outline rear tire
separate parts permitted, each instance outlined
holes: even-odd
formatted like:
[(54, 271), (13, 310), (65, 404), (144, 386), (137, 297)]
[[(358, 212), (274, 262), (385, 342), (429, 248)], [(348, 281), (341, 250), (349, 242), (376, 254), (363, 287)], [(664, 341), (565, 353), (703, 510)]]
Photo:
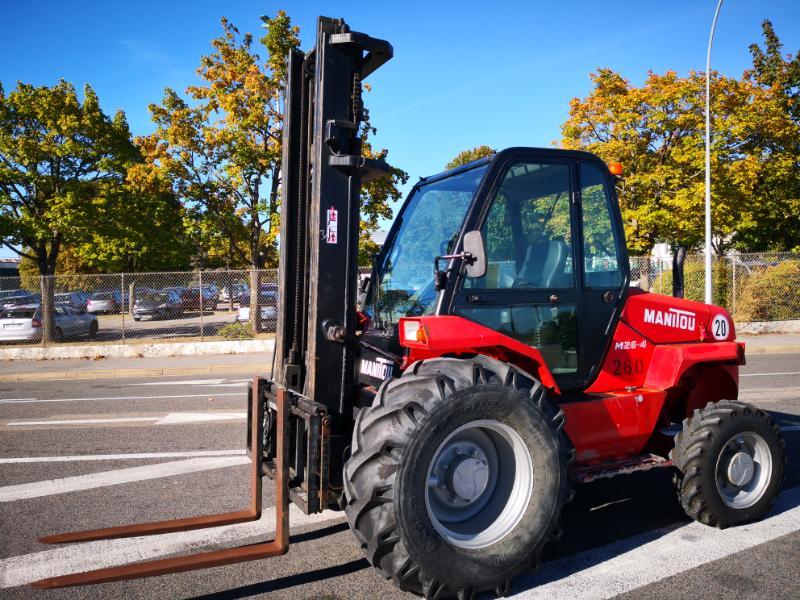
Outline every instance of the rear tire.
[[(383, 383), (372, 406), (361, 410), (355, 422), (351, 456), (345, 467), (346, 516), (370, 563), (402, 589), (434, 597), (467, 597), (488, 589), (504, 596), (514, 575), (538, 565), (543, 548), (549, 541), (560, 538), (559, 516), (563, 505), (573, 497), (566, 471), (575, 454), (563, 432), (564, 413), (546, 398), (546, 389), (531, 376), (509, 365), (483, 355), (468, 359), (440, 358), (413, 363), (400, 378)], [(455, 475), (468, 474), (466, 487), (457, 483)]]
[(684, 420), (683, 429), (675, 438), (675, 446), (670, 455), (677, 469), (674, 481), (680, 502), (687, 515), (704, 524), (721, 528), (746, 523), (760, 519), (769, 511), (782, 485), (785, 465), (784, 444), (779, 429), (766, 412), (739, 401), (724, 400), (696, 410), (692, 417)]
[(88, 338), (91, 340), (95, 339), (98, 331), (98, 326), (97, 321), (93, 321), (90, 325), (88, 334)]

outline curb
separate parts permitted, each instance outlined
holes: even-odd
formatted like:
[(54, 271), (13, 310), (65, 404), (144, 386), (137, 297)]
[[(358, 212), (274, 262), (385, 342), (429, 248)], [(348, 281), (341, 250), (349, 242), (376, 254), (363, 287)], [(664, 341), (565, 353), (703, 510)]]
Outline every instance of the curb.
[(770, 354), (793, 353), (800, 353), (800, 345), (778, 345), (754, 346), (746, 343), (745, 355), (752, 354)]
[(0, 347), (0, 360), (40, 360), (85, 359), (100, 356), (111, 358), (143, 358), (178, 356), (204, 356), (226, 354), (237, 354), (273, 351), (275, 342), (272, 338), (235, 341), (179, 342), (134, 344), (90, 345), (70, 345), (42, 347)]
[(226, 365), (213, 365), (201, 367), (180, 367), (102, 370), (80, 371), (55, 371), (20, 373), (0, 374), (0, 382), (41, 381), (65, 380), (104, 379), (141, 378), (168, 376), (197, 375), (208, 375), (250, 373), (256, 374), (269, 371), (269, 366), (261, 363)]

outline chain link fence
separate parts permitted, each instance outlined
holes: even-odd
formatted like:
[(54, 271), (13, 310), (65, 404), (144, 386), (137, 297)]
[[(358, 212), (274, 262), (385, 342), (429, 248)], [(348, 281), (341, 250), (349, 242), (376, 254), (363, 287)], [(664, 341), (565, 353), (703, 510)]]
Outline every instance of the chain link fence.
[[(223, 270), (159, 273), (64, 275), (49, 277), (0, 277), (0, 343), (45, 345), (53, 344), (120, 343), (124, 344), (245, 339), (274, 333), (277, 316), (278, 278), (276, 269), (259, 270)], [(725, 307), (738, 323), (788, 321), (800, 321), (800, 253), (758, 253), (718, 258), (713, 261), (714, 303)], [(672, 260), (652, 257), (631, 257), (632, 285), (652, 292), (670, 295), (672, 291)], [(704, 300), (704, 257), (699, 254), (687, 255), (684, 267), (685, 298), (700, 301)], [(53, 330), (49, 340), (43, 336), (42, 294), (50, 288), (53, 294)], [(255, 301), (256, 310), (251, 318), (251, 306)], [(361, 268), (361, 276), (370, 270)]]
[[(788, 321), (800, 320), (800, 253), (747, 253), (712, 259), (712, 289), (713, 303), (727, 309), (737, 323)], [(662, 259), (652, 257), (631, 257), (632, 284), (645, 290), (671, 296), (673, 281), (672, 258)], [(689, 254), (684, 262), (684, 297), (691, 300), (705, 301), (705, 259), (703, 254)]]
[[(0, 343), (47, 345), (51, 344), (122, 343), (129, 344), (177, 341), (202, 341), (246, 339), (274, 332), (277, 318), (277, 269), (259, 270), (225, 270), (181, 272), (67, 275), (47, 277), (0, 277)], [(53, 326), (49, 340), (43, 335), (44, 321), (42, 297), (49, 288), (53, 291)], [(250, 305), (257, 306), (251, 319)]]

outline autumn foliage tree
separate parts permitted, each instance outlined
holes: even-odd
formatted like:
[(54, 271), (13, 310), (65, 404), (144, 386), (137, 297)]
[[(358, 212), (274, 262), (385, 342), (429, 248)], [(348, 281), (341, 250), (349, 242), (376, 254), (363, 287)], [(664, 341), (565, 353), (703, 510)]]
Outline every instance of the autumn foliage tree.
[[(562, 146), (588, 150), (608, 161), (623, 162), (626, 177), (619, 191), (628, 244), (632, 252), (647, 254), (659, 241), (691, 248), (699, 246), (703, 236), (704, 206), (704, 124), (705, 74), (692, 72), (684, 78), (671, 71), (662, 74), (650, 73), (642, 86), (637, 87), (610, 69), (601, 69), (591, 75), (594, 88), (586, 98), (571, 100), (569, 117), (562, 128)], [(795, 227), (794, 242), (774, 234), (789, 211), (798, 212), (790, 194), (776, 194), (777, 189), (797, 179), (797, 152), (787, 150), (800, 136), (798, 125), (787, 109), (785, 98), (775, 90), (781, 85), (767, 85), (747, 73), (741, 80), (713, 74), (711, 86), (712, 136), (712, 214), (714, 251), (721, 255), (734, 246), (743, 250), (790, 247), (800, 241)]]
[[(286, 58), (290, 49), (299, 46), (299, 30), (284, 11), (278, 11), (273, 18), (262, 17), (266, 31), (260, 42), (265, 52), (264, 60), (256, 53), (252, 34), (243, 34), (226, 19), (222, 19), (223, 35), (212, 41), (213, 53), (202, 58), (198, 72), (202, 83), (186, 89), (187, 99), (168, 88), (161, 103), (149, 107), (157, 129), (154, 133), (136, 140), (151, 168), (136, 177), (142, 181), (162, 181), (184, 204), (193, 217), (196, 237), (203, 243), (212, 243), (219, 248), (221, 240), (227, 240), (226, 252), (232, 260), (235, 256), (251, 268), (251, 324), (258, 330), (258, 269), (276, 264), (281, 160), (283, 97), (286, 81)], [(391, 217), (389, 200), (399, 199), (398, 183), (404, 182), (408, 175), (394, 168), (387, 176), (365, 185), (362, 196), (362, 247), (365, 254), (373, 250), (368, 234), (376, 229), (379, 219)], [(372, 158), (386, 158), (387, 151), (374, 148), (367, 140), (363, 146), (363, 153)], [(362, 132), (365, 138), (376, 131), (367, 121)]]
[(497, 152), (488, 146), (484, 145), (480, 145), (473, 148), (461, 151), (450, 161), (444, 167), (449, 170), (469, 163), (484, 157), (491, 156)]
[[(62, 81), (51, 87), (18, 83), (16, 89), (6, 95), (0, 86), (0, 234), (4, 245), (36, 265), (41, 276), (55, 275), (60, 252), (65, 246), (76, 245), (86, 240), (98, 219), (102, 218), (108, 199), (122, 192), (128, 168), (137, 158), (125, 116), (121, 111), (110, 117), (102, 111), (95, 91), (87, 84), (82, 103), (72, 84)], [(52, 316), (53, 280), (45, 276), (42, 281), (43, 337), (48, 342), (55, 332)]]
[(258, 327), (258, 304), (259, 284), (257, 271), (272, 261), (278, 229), (279, 179), (282, 135), (282, 95), (285, 85), (286, 73), (283, 59), (291, 48), (299, 45), (299, 30), (281, 10), (274, 19), (265, 19), (266, 32), (261, 41), (268, 54), (265, 61), (254, 51), (253, 34), (242, 34), (228, 19), (222, 18), (222, 36), (211, 41), (213, 52), (201, 58), (198, 74), (202, 82), (187, 89), (188, 100), (168, 88), (161, 103), (149, 106), (156, 132), (136, 140), (153, 172), (141, 172), (139, 181), (160, 180), (182, 200), (194, 218), (196, 228), (207, 234), (216, 230), (229, 240), (228, 251), (239, 258), (252, 269), (251, 294), (251, 318), (254, 328)]

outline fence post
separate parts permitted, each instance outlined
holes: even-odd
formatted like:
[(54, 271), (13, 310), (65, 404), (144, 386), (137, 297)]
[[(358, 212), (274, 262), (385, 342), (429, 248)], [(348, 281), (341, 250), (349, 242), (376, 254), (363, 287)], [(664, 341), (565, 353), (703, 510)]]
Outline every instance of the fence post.
[(737, 282), (736, 275), (736, 261), (735, 256), (730, 258), (732, 271), (731, 310), (731, 315), (735, 324), (736, 321), (736, 294), (737, 296), (736, 287)]
[(47, 319), (47, 315), (45, 313), (45, 307), (46, 303), (45, 296), (45, 276), (40, 274), (40, 304), (39, 304), (41, 316), (42, 327), (42, 338), (41, 343), (43, 347), (47, 347), (47, 338), (45, 328), (45, 320)]
[[(125, 320), (126, 307), (125, 296), (125, 275), (123, 272), (121, 275), (120, 289), (121, 295), (121, 305), (122, 327), (122, 343), (125, 344), (126, 343)], [(130, 297), (128, 301), (130, 304)]]
[(200, 268), (198, 282), (199, 280), (199, 291), (200, 313), (200, 332), (201, 342), (205, 341), (204, 340), (204, 323), (203, 319), (204, 309), (203, 280), (203, 272)]

